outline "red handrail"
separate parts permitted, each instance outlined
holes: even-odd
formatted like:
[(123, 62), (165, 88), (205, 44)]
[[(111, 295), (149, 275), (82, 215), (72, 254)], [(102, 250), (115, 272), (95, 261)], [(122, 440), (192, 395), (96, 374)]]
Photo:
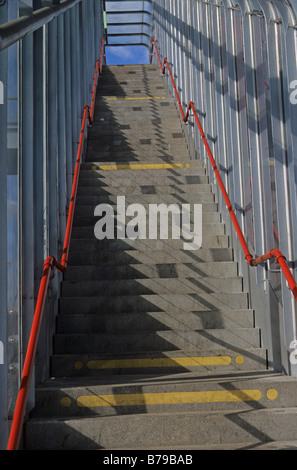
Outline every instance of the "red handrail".
[(80, 167), (83, 145), (86, 123), (87, 119), (87, 115), (89, 111), (89, 107), (87, 104), (84, 106), (84, 110), (82, 122), (80, 137), (75, 169), (73, 181), (72, 190), (69, 207), (65, 236), (61, 264), (66, 271), (68, 263), (68, 256), (71, 236), (73, 221), (74, 211), (76, 199)]
[(8, 443), (7, 450), (17, 450), (21, 436), (24, 417), (31, 379), (34, 365), (34, 360), (36, 352), (39, 334), (44, 308), (45, 301), (51, 272), (55, 265), (60, 270), (65, 270), (62, 266), (57, 263), (54, 257), (47, 257), (43, 266), (43, 274), (40, 285), (34, 317), (23, 369), (21, 382), (14, 413), (14, 415)]
[(201, 136), (209, 158), (227, 207), (229, 213), (239, 239), (241, 245), (245, 255), (246, 260), (250, 266), (256, 266), (274, 257), (275, 257), (281, 268), (296, 301), (297, 301), (297, 285), (286, 262), (286, 259), (280, 250), (272, 249), (265, 254), (257, 258), (253, 258), (249, 250), (240, 226), (237, 220), (231, 203), (221, 178), (216, 164), (199, 119), (193, 103), (192, 101), (188, 104), (186, 114), (184, 114), (180, 101), (174, 80), (167, 58), (164, 59), (164, 63), (163, 67), (154, 36), (152, 39), (152, 49), (154, 45), (155, 47), (162, 74), (164, 75), (166, 65), (168, 70), (174, 89), (184, 123), (188, 121), (189, 113), (192, 110)]
[[(76, 198), (80, 166), (82, 155), (84, 137), (87, 119), (89, 111), (89, 105), (85, 104), (84, 109), (79, 144), (72, 187), (72, 191), (68, 213), (64, 244), (62, 258), (60, 263), (52, 256), (47, 257), (43, 266), (43, 275), (41, 279), (33, 321), (27, 350), (22, 373), (21, 382), (18, 394), (11, 428), (7, 448), (7, 450), (17, 450), (20, 442), (29, 389), (32, 376), (39, 335), (51, 272), (55, 266), (61, 272), (65, 272), (67, 268), (69, 248), (73, 223), (74, 210)], [(97, 59), (96, 66), (94, 83), (93, 98), (95, 94), (99, 64)]]

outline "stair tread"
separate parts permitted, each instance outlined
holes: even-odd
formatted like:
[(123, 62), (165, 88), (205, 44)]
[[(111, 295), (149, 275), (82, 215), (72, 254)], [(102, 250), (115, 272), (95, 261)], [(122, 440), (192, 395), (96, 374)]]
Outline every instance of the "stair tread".
[(295, 379), (280, 372), (265, 370), (252, 369), (247, 371), (238, 371), (234, 374), (227, 370), (221, 371), (215, 371), (206, 375), (205, 373), (201, 374), (191, 371), (180, 373), (174, 373), (169, 376), (165, 373), (153, 374), (142, 373), (137, 376), (137, 381), (135, 381), (135, 376), (130, 374), (93, 377), (95, 376), (57, 377), (53, 377), (46, 380), (37, 386), (37, 390), (47, 390), (59, 388), (71, 388), (100, 387), (109, 389), (114, 392), (113, 386), (119, 386), (135, 388), (142, 386), (149, 388), (156, 385), (166, 389), (166, 385), (180, 387), (185, 386), (189, 388), (199, 386), (203, 388), (210, 389), (213, 387), (226, 386), (226, 384), (245, 383), (251, 384), (260, 383), (270, 383), (275, 382), (292, 384), (293, 386), (297, 387)]
[[(92, 415), (87, 417), (40, 419), (31, 419), (31, 434), (37, 433), (40, 440), (40, 448), (61, 448), (61, 441), (64, 449), (110, 449), (111, 447), (121, 449), (131, 448), (135, 443), (135, 429), (137, 429), (137, 444), (138, 448), (161, 446), (176, 447), (201, 444), (212, 445), (220, 444), (221, 446), (245, 442), (251, 442), (255, 444), (272, 443), (272, 441), (279, 441), (279, 430), (283, 429), (282, 437), (284, 442), (297, 440), (296, 424), (297, 407), (288, 408), (217, 410), (186, 411), (145, 413), (128, 415), (100, 416)], [(27, 442), (30, 449), (30, 437), (27, 436)], [(60, 428), (60, 423), (65, 423), (66, 427)], [(67, 439), (63, 436), (67, 435)]]

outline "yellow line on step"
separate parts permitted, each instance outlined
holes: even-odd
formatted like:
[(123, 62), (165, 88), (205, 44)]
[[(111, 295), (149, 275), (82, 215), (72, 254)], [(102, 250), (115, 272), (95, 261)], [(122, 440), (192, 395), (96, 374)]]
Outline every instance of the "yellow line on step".
[(210, 356), (208, 357), (195, 357), (157, 358), (116, 359), (108, 360), (91, 360), (87, 362), (87, 368), (91, 370), (122, 368), (135, 368), (164, 367), (173, 367), (178, 366), (185, 367), (202, 366), (223, 365), (227, 365), (231, 364), (232, 360), (230, 356)]
[(181, 392), (149, 393), (138, 393), (134, 394), (129, 393), (125, 394), (99, 395), (89, 395), (79, 396), (76, 400), (76, 404), (80, 407), (108, 407), (144, 405), (179, 404), (202, 403), (236, 402), (259, 401), (262, 397), (262, 392), (257, 389), (253, 389), (239, 390), (236, 389), (232, 390), (217, 390), (203, 391)]
[(115, 170), (146, 170), (155, 169), (153, 170), (162, 169), (168, 169), (189, 168), (190, 164), (175, 163), (171, 163), (169, 164), (118, 164), (98, 165), (94, 165), (92, 166), (92, 170), (102, 170), (106, 171)]
[(129, 68), (144, 67), (153, 68), (152, 64), (129, 64), (125, 65), (109, 65), (108, 68), (120, 68), (118, 69), (125, 68)]
[(161, 100), (167, 98), (163, 96), (160, 96), (162, 97), (156, 96), (152, 97), (104, 97), (100, 98), (100, 100), (107, 101), (111, 101), (132, 100)]

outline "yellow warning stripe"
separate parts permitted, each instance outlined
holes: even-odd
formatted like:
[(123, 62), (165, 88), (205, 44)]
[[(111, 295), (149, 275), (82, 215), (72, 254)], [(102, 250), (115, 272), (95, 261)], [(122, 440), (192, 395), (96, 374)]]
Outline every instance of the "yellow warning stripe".
[(120, 164), (98, 165), (94, 165), (92, 166), (92, 170), (102, 170), (106, 171), (113, 170), (147, 170), (154, 169), (152, 170), (163, 169), (170, 169), (189, 168), (190, 164), (175, 163), (169, 164)]
[[(125, 393), (126, 394), (82, 395), (75, 399), (77, 406), (90, 408), (95, 407), (109, 407), (126, 406), (149, 405), (162, 405), (200, 403), (246, 402), (253, 401), (258, 401), (265, 395), (258, 389), (246, 389), (242, 390), (235, 389), (231, 390), (214, 390), (185, 392), (145, 393), (137, 393), (135, 394)], [(71, 407), (73, 403), (72, 398), (68, 396), (65, 396), (60, 399), (60, 404), (63, 408), (67, 408)], [(266, 399), (275, 400), (278, 396), (277, 389), (271, 388), (266, 391)]]
[(118, 69), (125, 68), (129, 68), (144, 67), (153, 68), (151, 64), (127, 64), (123, 65), (125, 64), (121, 65), (109, 65), (108, 68), (120, 68)]
[[(76, 404), (80, 407), (108, 407), (144, 405), (179, 404), (202, 403), (238, 402), (258, 401), (263, 397), (262, 392), (258, 389), (253, 389), (239, 390), (236, 389), (232, 390), (216, 390), (204, 391), (182, 392), (148, 393), (101, 395), (89, 395), (79, 396), (76, 400)], [(277, 391), (274, 389), (270, 389), (270, 396), (277, 397)]]
[(188, 357), (166, 358), (167, 357), (159, 358), (147, 358), (125, 359), (99, 360), (92, 360), (87, 362), (87, 368), (91, 370), (120, 368), (139, 368), (143, 367), (147, 368), (152, 367), (169, 367), (180, 366), (185, 367), (202, 366), (223, 365), (227, 365), (231, 364), (232, 360), (230, 356), (211, 356), (207, 357)]
[(162, 97), (156, 96), (154, 97), (101, 97), (100, 100), (107, 101), (113, 101), (130, 100), (159, 100), (167, 98), (163, 96)]

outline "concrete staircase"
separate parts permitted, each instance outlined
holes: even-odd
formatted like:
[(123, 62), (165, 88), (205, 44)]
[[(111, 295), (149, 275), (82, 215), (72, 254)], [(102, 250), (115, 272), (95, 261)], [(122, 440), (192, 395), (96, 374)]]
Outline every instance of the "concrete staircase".
[[(36, 388), (36, 406), (26, 425), (25, 439), (26, 449), (207, 449), (296, 448), (297, 435), (296, 380), (268, 370), (265, 350), (260, 343), (260, 332), (254, 325), (254, 313), (249, 308), (248, 294), (242, 290), (242, 280), (239, 276), (205, 171), (200, 162), (191, 160), (173, 99), (166, 90), (157, 66), (118, 67), (104, 67), (103, 77), (99, 82), (94, 123), (89, 132), (87, 156), (81, 168), (69, 266), (64, 278), (52, 360), (52, 378)], [(115, 221), (120, 220), (116, 210), (117, 196), (125, 196), (126, 207), (136, 202), (148, 210), (149, 204), (202, 204), (202, 247), (195, 251), (183, 249), (183, 239), (97, 239), (94, 235), (94, 227), (99, 218), (93, 215), (97, 204), (109, 204), (115, 211)]]

